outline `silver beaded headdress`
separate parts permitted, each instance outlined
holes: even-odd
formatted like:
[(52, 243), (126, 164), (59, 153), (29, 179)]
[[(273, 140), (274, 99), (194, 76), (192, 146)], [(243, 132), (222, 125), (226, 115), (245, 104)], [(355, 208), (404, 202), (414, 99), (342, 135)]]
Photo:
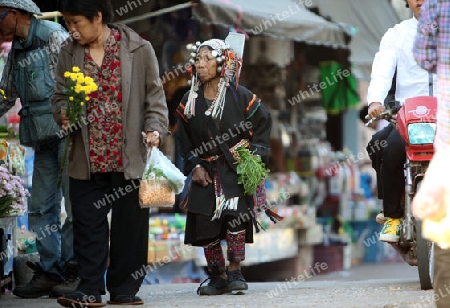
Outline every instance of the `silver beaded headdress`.
[(201, 82), (197, 75), (195, 67), (195, 60), (199, 51), (202, 47), (209, 46), (212, 50), (212, 55), (216, 57), (217, 65), (217, 70), (220, 75), (220, 80), (217, 93), (210, 107), (205, 113), (207, 116), (211, 115), (214, 119), (218, 117), (221, 118), (225, 102), (226, 89), (230, 86), (230, 82), (234, 82), (238, 85), (240, 71), (242, 64), (242, 58), (238, 56), (234, 50), (224, 41), (219, 39), (212, 39), (201, 43), (191, 44), (186, 47), (191, 50), (190, 59), (190, 63), (192, 67), (190, 84), (191, 88), (184, 112), (187, 118), (195, 116), (195, 103), (198, 96), (197, 92), (201, 86)]

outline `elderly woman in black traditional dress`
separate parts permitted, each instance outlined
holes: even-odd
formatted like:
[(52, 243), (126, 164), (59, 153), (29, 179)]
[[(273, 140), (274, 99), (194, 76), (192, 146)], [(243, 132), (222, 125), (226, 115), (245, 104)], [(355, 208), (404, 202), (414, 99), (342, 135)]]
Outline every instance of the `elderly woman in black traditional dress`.
[[(240, 264), (245, 258), (245, 243), (253, 243), (253, 225), (257, 226), (254, 210), (254, 195), (246, 195), (242, 184), (238, 184), (235, 149), (244, 145), (265, 161), (268, 159), (271, 122), (270, 114), (258, 98), (246, 88), (237, 84), (241, 60), (231, 48), (223, 40), (211, 39), (195, 46), (193, 52), (191, 89), (185, 95), (177, 110), (180, 120), (178, 134), (185, 163), (185, 174), (192, 173), (192, 181), (184, 204), (187, 212), (185, 243), (203, 247), (208, 266), (209, 276), (209, 284), (198, 287), (197, 294), (202, 295), (216, 295), (229, 292), (249, 289), (242, 274)], [(227, 256), (229, 263), (227, 271), (221, 245), (223, 238), (227, 243)]]

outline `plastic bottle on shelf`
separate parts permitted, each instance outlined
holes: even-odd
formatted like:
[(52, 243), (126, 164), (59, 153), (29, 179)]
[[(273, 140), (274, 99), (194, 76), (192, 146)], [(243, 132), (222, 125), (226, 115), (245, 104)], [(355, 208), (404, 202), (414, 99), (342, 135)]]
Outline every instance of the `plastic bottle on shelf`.
[(184, 232), (185, 228), (186, 220), (179, 214), (181, 213), (175, 213), (174, 215), (175, 225), (178, 230), (180, 230), (181, 233)]
[(311, 159), (311, 150), (308, 144), (305, 143), (299, 146), (299, 148), (298, 155), (297, 153), (299, 160), (299, 171), (301, 175), (306, 176), (310, 176), (312, 172)]
[(154, 220), (153, 226), (151, 231), (155, 236), (155, 240), (162, 240), (163, 238), (163, 230), (161, 222), (161, 219), (158, 217), (157, 216)]
[(17, 99), (13, 108), (11, 108), (7, 115), (8, 128), (12, 129), (13, 136), (9, 136), (13, 138), (15, 138), (14, 137), (19, 135), (19, 133), (20, 117), (18, 113), (21, 108), (20, 99)]
[(171, 225), (170, 223), (169, 226), (169, 234), (168, 238), (172, 240), (178, 240), (179, 238), (179, 233), (175, 227), (176, 226)]
[(169, 237), (169, 232), (168, 221), (167, 219), (163, 219), (162, 224), (162, 228), (161, 226), (162, 232), (162, 236), (164, 240), (167, 240)]
[(32, 186), (33, 169), (34, 165), (34, 157), (35, 153), (33, 148), (29, 147), (24, 147), (25, 149), (25, 176), (26, 176), (25, 180), (25, 184), (30, 190)]

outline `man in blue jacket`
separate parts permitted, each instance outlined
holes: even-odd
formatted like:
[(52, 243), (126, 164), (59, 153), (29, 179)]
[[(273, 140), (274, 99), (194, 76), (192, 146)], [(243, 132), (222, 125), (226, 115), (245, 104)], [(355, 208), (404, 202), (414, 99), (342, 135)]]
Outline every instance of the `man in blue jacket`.
[[(13, 37), (12, 48), (4, 68), (0, 86), (5, 92), (6, 99), (0, 99), (0, 116), (5, 114), (15, 103), (19, 97), (23, 108), (19, 111), (20, 119), (20, 141), (22, 145), (35, 148), (31, 201), (28, 206), (28, 216), (30, 228), (36, 235), (36, 245), (40, 258), (39, 262), (28, 264), (35, 272), (31, 281), (14, 289), (13, 293), (19, 297), (32, 298), (48, 295), (58, 296), (75, 290), (78, 280), (73, 251), (72, 212), (69, 201), (67, 172), (64, 172), (62, 189), (57, 189), (57, 179), (62, 160), (65, 140), (58, 137), (59, 128), (53, 119), (51, 99), (54, 89), (54, 73), (61, 45), (69, 35), (60, 24), (48, 21), (36, 19), (35, 15), (43, 15), (38, 7), (30, 0), (0, 0), (0, 38)], [(61, 201), (64, 192), (67, 217), (61, 228)]]

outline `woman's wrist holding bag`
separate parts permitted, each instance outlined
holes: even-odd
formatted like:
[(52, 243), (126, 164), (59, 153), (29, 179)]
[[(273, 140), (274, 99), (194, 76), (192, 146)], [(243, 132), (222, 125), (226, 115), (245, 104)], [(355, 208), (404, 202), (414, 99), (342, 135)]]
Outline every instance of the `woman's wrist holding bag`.
[(202, 165), (198, 164), (196, 164), (192, 170), (193, 171), (194, 171), (198, 168), (202, 167)]

